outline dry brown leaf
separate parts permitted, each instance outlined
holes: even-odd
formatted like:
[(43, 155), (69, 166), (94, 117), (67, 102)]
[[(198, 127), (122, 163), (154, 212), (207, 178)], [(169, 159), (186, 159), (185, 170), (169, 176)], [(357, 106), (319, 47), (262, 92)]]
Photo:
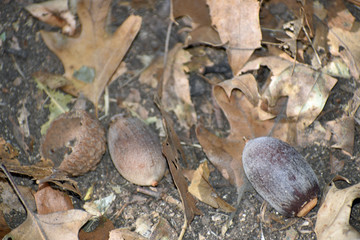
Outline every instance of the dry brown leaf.
[(0, 237), (2, 240), (4, 236), (10, 232), (11, 232), (11, 228), (8, 225), (4, 217), (4, 215), (2, 211), (0, 211)]
[(243, 185), (244, 172), (243, 172), (241, 156), (245, 144), (244, 137), (248, 139), (268, 135), (272, 129), (272, 136), (276, 137), (283, 140), (287, 140), (287, 124), (279, 123), (273, 130), (274, 120), (260, 121), (257, 107), (259, 99), (259, 95), (255, 78), (250, 74), (245, 74), (223, 82), (214, 87), (214, 95), (218, 104), (224, 112), (229, 122), (231, 130), (230, 135), (226, 138), (220, 138), (211, 133), (200, 125), (196, 129), (197, 138), (202, 146), (204, 151), (209, 159), (229, 182), (239, 187)]
[(148, 117), (149, 111), (142, 105), (141, 104), (141, 97), (139, 89), (131, 88), (129, 89), (129, 93), (125, 100), (121, 102), (121, 105), (126, 108), (130, 111), (132, 116), (136, 117), (145, 121)]
[(190, 193), (196, 197), (201, 201), (215, 208), (219, 208), (225, 212), (231, 212), (235, 211), (235, 208), (226, 202), (217, 194), (208, 181), (210, 173), (207, 162), (205, 162), (200, 164), (193, 174), (191, 183), (188, 189)]
[(315, 230), (318, 240), (335, 240), (340, 239), (345, 240), (356, 239), (360, 239), (360, 233), (353, 227), (349, 224), (349, 220), (351, 211), (352, 204), (355, 199), (360, 198), (360, 183), (344, 189), (338, 189), (332, 181), (331, 187), (326, 196), (324, 201), (321, 206), (318, 212)]
[(358, 39), (360, 38), (360, 22), (354, 22), (352, 29), (348, 31), (341, 28), (334, 27), (330, 28), (327, 36), (328, 40), (329, 48), (331, 54), (335, 56), (340, 56), (348, 66), (351, 74), (354, 78), (358, 80), (360, 75), (360, 47)]
[(251, 69), (258, 69), (260, 65), (265, 65), (269, 67), (274, 75), (271, 79), (270, 83), (262, 95), (262, 104), (267, 106), (262, 109), (271, 113), (272, 108), (276, 107), (279, 99), (282, 97), (288, 97), (288, 100), (286, 110), (286, 116), (296, 122), (296, 126), (298, 130), (303, 130), (313, 122), (322, 110), (325, 104), (331, 90), (338, 80), (326, 74), (314, 70), (308, 66), (303, 64), (296, 64), (294, 69), (293, 67), (293, 63), (278, 57), (269, 57), (261, 57), (247, 63), (242, 70), (244, 72)]
[(51, 1), (47, 1), (39, 3), (32, 4), (25, 7), (25, 9), (31, 13), (35, 17), (44, 22), (54, 26), (62, 28), (63, 33), (67, 34), (71, 36), (74, 35), (76, 28), (76, 22), (75, 17), (70, 11), (68, 7), (68, 0), (53, 0)]
[(184, 50), (182, 44), (176, 44), (173, 49), (169, 52), (168, 56), (168, 60), (165, 69), (163, 77), (163, 81), (162, 104), (165, 110), (169, 112), (173, 110), (179, 120), (179, 124), (186, 129), (190, 128), (196, 121), (196, 113), (190, 95), (190, 89), (188, 77), (185, 73), (183, 64), (190, 61), (191, 57), (190, 53)]
[(333, 155), (335, 154), (330, 154), (330, 173), (333, 174), (337, 174), (339, 172), (343, 170), (345, 162), (344, 160), (340, 160)]
[(61, 191), (53, 189), (48, 183), (44, 183), (39, 185), (39, 189), (38, 190), (34, 195), (37, 208), (37, 213), (40, 214), (46, 214), (74, 209), (72, 202), (69, 196), (65, 193)]
[(153, 227), (152, 233), (150, 237), (150, 240), (156, 240), (160, 239), (167, 240), (175, 240), (177, 239), (177, 235), (176, 232), (166, 219), (160, 216), (159, 219), (158, 223)]
[(44, 215), (40, 215), (33, 213), (28, 210), (28, 215), (25, 221), (20, 225), (5, 236), (5, 239), (28, 240), (26, 239), (67, 240), (78, 240), (78, 233), (83, 224), (87, 222), (91, 215), (85, 211), (72, 209), (67, 211), (58, 212)]
[(111, 231), (110, 232), (109, 240), (145, 240), (147, 239), (138, 234), (129, 230), (130, 229), (123, 228), (119, 228)]
[(195, 1), (189, 0), (171, 0), (172, 6), (171, 18), (174, 19), (179, 17), (188, 16), (192, 21), (192, 30), (189, 35), (186, 41), (186, 45), (189, 45), (197, 43), (204, 43), (212, 45), (221, 45), (221, 41), (219, 35), (215, 29), (211, 25), (211, 21), (209, 13), (209, 9), (206, 3), (206, 0), (199, 0)]
[(336, 1), (332, 1), (327, 4), (328, 14), (328, 26), (331, 27), (335, 27), (340, 28), (344, 30), (350, 31), (355, 20), (355, 18), (350, 12), (345, 5), (344, 1), (340, 0), (334, 0)]
[(353, 154), (355, 131), (355, 124), (354, 117), (350, 116), (344, 116), (340, 118), (330, 121), (327, 122), (326, 125), (331, 131), (332, 132), (332, 136), (331, 140), (333, 144), (330, 146), (333, 148), (337, 148), (342, 150), (343, 152), (351, 157)]
[[(72, 82), (72, 85), (67, 85), (62, 89), (74, 95), (78, 95), (80, 91), (97, 107), (98, 101), (104, 89), (118, 69), (123, 58), (139, 30), (141, 25), (141, 17), (132, 15), (126, 19), (120, 27), (115, 31), (113, 35), (109, 35), (105, 30), (105, 24), (111, 0), (102, 1), (100, 0), (82, 0), (78, 2), (78, 13), (82, 28), (80, 36), (76, 38), (70, 38), (58, 33), (41, 31), (41, 34), (46, 44), (61, 60), (64, 66), (65, 71), (64, 76)], [(76, 75), (82, 71), (90, 75)], [(83, 82), (77, 78), (85, 78)]]
[(20, 165), (20, 162), (16, 159), (3, 159), (2, 163), (6, 166), (9, 172), (15, 173), (28, 176), (40, 181), (38, 183), (50, 182), (55, 184), (61, 188), (67, 190), (71, 191), (75, 193), (80, 196), (81, 196), (80, 192), (77, 185), (76, 181), (70, 178), (63, 172), (53, 172), (54, 163), (50, 160), (41, 159), (40, 161), (33, 165), (24, 166)]
[(115, 228), (111, 220), (102, 218), (100, 221), (99, 225), (93, 231), (89, 232), (85, 232), (84, 229), (80, 229), (82, 230), (79, 232), (79, 240), (108, 240), (109, 238), (109, 234), (111, 230), (115, 229)]
[(212, 23), (216, 28), (223, 44), (228, 44), (227, 50), (228, 60), (233, 72), (234, 76), (238, 75), (240, 70), (250, 57), (255, 49), (261, 47), (261, 39), (262, 39), (259, 19), (260, 3), (256, 0), (233, 0), (229, 1), (215, 0), (207, 0), (207, 4), (209, 5)]
[(172, 121), (167, 112), (158, 104), (160, 109), (163, 121), (164, 128), (166, 133), (166, 139), (162, 145), (162, 151), (164, 155), (167, 160), (171, 175), (180, 195), (184, 212), (185, 220), (183, 227), (182, 235), (189, 225), (193, 219), (195, 215), (199, 215), (203, 213), (196, 207), (196, 201), (193, 197), (189, 192), (187, 183), (185, 178), (182, 174), (182, 168), (179, 162), (181, 158), (186, 163), (186, 157), (182, 147), (179, 139), (174, 129)]
[[(13, 210), (20, 212), (25, 213), (25, 210), (23, 206), (19, 200), (12, 187), (6, 181), (2, 180), (0, 182), (0, 199), (1, 197), (2, 201), (0, 204), (1, 213), (2, 211), (4, 214), (8, 214)], [(19, 189), (23, 197), (27, 202), (29, 207), (32, 211), (36, 211), (35, 199), (34, 201), (33, 191), (30, 187), (24, 186), (18, 186)]]
[(6, 142), (1, 136), (0, 139), (0, 157), (2, 160), (3, 162), (5, 159), (9, 160), (14, 159), (19, 155), (18, 150), (15, 149), (11, 144)]
[(139, 82), (143, 84), (146, 84), (152, 87), (152, 88), (156, 88), (161, 77), (163, 73), (163, 65), (164, 67), (163, 57), (157, 57), (157, 58), (153, 60), (151, 64), (140, 74), (139, 78)]

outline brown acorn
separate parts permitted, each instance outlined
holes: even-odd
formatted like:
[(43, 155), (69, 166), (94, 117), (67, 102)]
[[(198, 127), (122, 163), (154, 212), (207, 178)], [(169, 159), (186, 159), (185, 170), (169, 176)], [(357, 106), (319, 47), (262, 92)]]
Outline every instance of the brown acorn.
[(291, 217), (296, 216), (301, 217), (306, 215), (317, 203), (317, 198), (320, 191), (317, 177), (311, 167), (302, 156), (290, 145), (278, 139), (270, 137), (259, 137), (247, 142), (242, 155), (243, 166), (246, 175), (249, 181), (258, 193), (275, 209), (282, 214)]
[(119, 115), (117, 115), (112, 118), (108, 133), (108, 145), (112, 161), (119, 172), (124, 178), (133, 183), (139, 185), (147, 186), (149, 185), (156, 186), (164, 175), (166, 167), (166, 161), (162, 153), (160, 142), (154, 132), (140, 120), (136, 118), (125, 118)]
[(84, 110), (74, 110), (61, 115), (52, 122), (43, 139), (40, 149), (42, 157), (53, 161), (56, 169), (66, 172), (69, 176), (76, 176), (84, 174), (89, 171), (95, 169), (106, 149), (106, 144), (105, 131), (99, 121)]

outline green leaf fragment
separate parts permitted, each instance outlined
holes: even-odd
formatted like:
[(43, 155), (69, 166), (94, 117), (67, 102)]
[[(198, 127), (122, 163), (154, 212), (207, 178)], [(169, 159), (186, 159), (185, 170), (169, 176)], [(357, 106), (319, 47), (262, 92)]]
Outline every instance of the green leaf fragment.
[(37, 84), (38, 89), (42, 90), (48, 95), (50, 99), (50, 103), (45, 106), (49, 108), (50, 113), (48, 117), (49, 120), (41, 126), (41, 135), (44, 135), (49, 127), (52, 121), (61, 114), (69, 111), (70, 110), (68, 106), (67, 105), (71, 102), (72, 98), (72, 96), (67, 94), (62, 93), (62, 92), (50, 89), (44, 85), (35, 78), (35, 81)]

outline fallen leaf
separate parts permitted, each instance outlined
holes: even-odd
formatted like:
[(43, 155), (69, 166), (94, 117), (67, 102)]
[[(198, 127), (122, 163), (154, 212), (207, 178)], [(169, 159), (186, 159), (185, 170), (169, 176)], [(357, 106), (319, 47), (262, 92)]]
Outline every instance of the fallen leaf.
[[(132, 15), (126, 19), (111, 37), (105, 30), (105, 24), (111, 0), (102, 1), (100, 0), (82, 0), (78, 2), (78, 15), (82, 26), (82, 30), (80, 36), (76, 38), (71, 38), (58, 33), (41, 31), (41, 35), (47, 45), (61, 60), (64, 66), (65, 71), (64, 76), (71, 81), (72, 85), (67, 85), (62, 89), (74, 95), (78, 95), (80, 91), (97, 107), (98, 101), (105, 88), (114, 74), (117, 70), (123, 58), (139, 30), (141, 25), (141, 17)], [(74, 77), (74, 73), (83, 68), (94, 72), (94, 79), (87, 79), (88, 83), (82, 81)]]
[(76, 28), (76, 22), (75, 17), (70, 11), (68, 7), (68, 0), (54, 0), (50, 1), (45, 1), (45, 2), (30, 4), (24, 8), (31, 13), (35, 17), (44, 22), (54, 26), (62, 28), (63, 33), (67, 34), (71, 36), (74, 35)]
[(111, 231), (110, 230), (110, 235), (109, 240), (145, 240), (147, 239), (138, 234), (129, 230), (130, 229), (122, 228), (117, 228), (119, 229), (115, 229)]
[(0, 167), (5, 174), (12, 186), (16, 193), (18, 197), (21, 201), (27, 212), (27, 217), (25, 221), (20, 225), (14, 229), (8, 234), (3, 239), (15, 239), (20, 240), (33, 239), (62, 240), (77, 240), (80, 227), (91, 217), (91, 214), (81, 210), (71, 210), (42, 215), (35, 214), (30, 208), (26, 200), (22, 196), (11, 175), (7, 170), (5, 166), (1, 162)]
[(329, 28), (328, 37), (327, 35), (330, 53), (334, 56), (340, 56), (348, 66), (351, 74), (354, 78), (358, 80), (360, 75), (360, 48), (358, 40), (360, 36), (360, 23), (354, 22), (352, 29), (349, 31), (336, 27)]
[(250, 57), (255, 49), (261, 47), (261, 39), (262, 39), (259, 19), (260, 3), (256, 0), (233, 0), (229, 1), (215, 0), (207, 0), (207, 4), (209, 5), (212, 23), (216, 28), (220, 36), (221, 42), (228, 45), (227, 50), (228, 60), (234, 76), (238, 75), (241, 69)]
[(340, 160), (333, 155), (335, 154), (330, 154), (330, 173), (333, 174), (337, 174), (339, 172), (343, 170), (345, 162), (344, 160)]
[(168, 163), (171, 175), (181, 197), (185, 220), (179, 239), (181, 239), (186, 229), (192, 221), (195, 215), (201, 215), (202, 213), (196, 206), (196, 201), (193, 197), (188, 191), (188, 186), (185, 178), (182, 174), (182, 168), (180, 164), (180, 159), (186, 162), (186, 156), (180, 143), (180, 141), (174, 129), (172, 121), (170, 117), (166, 111), (162, 108), (158, 101), (157, 102), (162, 115), (163, 123), (166, 134), (166, 138), (162, 145), (162, 151)]
[(2, 240), (4, 236), (10, 232), (11, 232), (11, 228), (8, 225), (5, 219), (2, 211), (0, 211), (0, 237)]
[(199, 0), (195, 1), (189, 0), (172, 0), (171, 17), (173, 20), (179, 17), (188, 16), (191, 20), (191, 25), (192, 29), (187, 38), (185, 45), (189, 45), (199, 43), (204, 43), (216, 46), (222, 44), (219, 35), (215, 29), (211, 25), (211, 20), (209, 12), (209, 9), (207, 5), (206, 0)]
[(217, 194), (208, 181), (210, 173), (207, 162), (205, 162), (200, 164), (193, 174), (192, 180), (190, 185), (188, 189), (190, 193), (203, 202), (215, 208), (219, 208), (225, 212), (231, 212), (235, 211), (235, 208), (226, 202)]
[(315, 232), (318, 240), (322, 240), (341, 239), (345, 240), (356, 239), (360, 239), (360, 233), (353, 227), (349, 224), (349, 220), (351, 211), (352, 204), (354, 200), (360, 198), (360, 183), (344, 189), (338, 189), (332, 181), (331, 187), (326, 196), (325, 199), (320, 208), (317, 215), (317, 219), (315, 227)]
[(23, 166), (20, 163), (17, 159), (3, 159), (2, 163), (6, 166), (9, 172), (15, 173), (31, 177), (35, 179), (40, 183), (50, 182), (56, 185), (65, 190), (68, 190), (75, 193), (79, 196), (81, 196), (80, 190), (78, 189), (77, 182), (69, 177), (63, 172), (58, 172), (60, 171), (55, 172), (53, 171), (54, 163), (50, 160), (41, 159), (40, 161), (35, 164), (31, 165)]
[(328, 13), (328, 26), (331, 27), (335, 27), (350, 31), (355, 20), (355, 18), (350, 12), (345, 5), (344, 1), (338, 0), (337, 0), (329, 2), (327, 7)]
[(298, 63), (293, 68), (293, 63), (278, 57), (269, 57), (261, 57), (247, 63), (242, 70), (244, 72), (253, 69), (258, 69), (261, 65), (265, 65), (269, 67), (274, 75), (261, 97), (264, 105), (266, 106), (264, 110), (271, 113), (271, 109), (276, 107), (278, 100), (282, 97), (288, 97), (286, 109), (286, 116), (296, 122), (297, 130), (303, 130), (315, 120), (322, 110), (332, 89), (338, 80), (324, 73), (314, 70), (306, 65)]
[(230, 80), (225, 81), (215, 86), (213, 91), (217, 102), (223, 111), (230, 124), (230, 135), (226, 138), (221, 138), (210, 132), (200, 125), (196, 129), (197, 137), (202, 147), (208, 158), (230, 183), (240, 188), (243, 184), (244, 174), (242, 165), (241, 154), (245, 144), (244, 138), (249, 139), (261, 136), (266, 136), (273, 130), (272, 136), (276, 137), (283, 140), (287, 140), (287, 124), (280, 123), (272, 130), (274, 126), (274, 120), (261, 121), (259, 117), (258, 110), (259, 95), (255, 78), (250, 74), (238, 76)]
[(61, 75), (48, 73), (46, 72), (36, 72), (32, 74), (32, 75), (35, 80), (35, 81), (39, 82), (44, 86), (53, 90), (65, 86), (65, 85), (70, 83), (68, 79)]
[(78, 240), (78, 233), (83, 224), (85, 224), (91, 216), (90, 214), (81, 210), (73, 209), (70, 210), (59, 212), (44, 215), (40, 215), (33, 213), (28, 213), (27, 219), (23, 223), (6, 235), (4, 239), (14, 239), (18, 240), (35, 239), (60, 240)]
[[(2, 213), (7, 214), (14, 210), (18, 212), (25, 213), (25, 210), (23, 206), (19, 200), (16, 194), (10, 185), (6, 181), (2, 180), (0, 182), (0, 196), (2, 200), (0, 204), (0, 208)], [(36, 211), (35, 199), (34, 201), (33, 191), (30, 187), (24, 186), (18, 186), (19, 189), (23, 197), (28, 203), (28, 204), (32, 211)]]
[(53, 90), (48, 88), (35, 78), (35, 82), (37, 83), (37, 87), (41, 90), (43, 90), (50, 98), (50, 103), (51, 104), (44, 106), (49, 108), (50, 113), (48, 117), (48, 121), (41, 126), (41, 134), (44, 135), (49, 127), (52, 121), (57, 118), (57, 117), (63, 113), (70, 111), (69, 107), (67, 105), (71, 102), (72, 98), (72, 96), (67, 94), (64, 94), (59, 91)]
[(152, 87), (152, 88), (156, 88), (160, 79), (163, 73), (164, 67), (163, 57), (156, 57), (152, 62), (140, 75), (139, 78), (139, 82), (143, 84), (146, 84)]
[(8, 160), (15, 159), (18, 155), (19, 154), (17, 150), (9, 143), (5, 141), (1, 136), (0, 139), (0, 157), (2, 160), (3, 162), (5, 159)]
[(152, 232), (150, 238), (150, 240), (156, 240), (160, 239), (165, 240), (175, 240), (177, 239), (177, 235), (176, 232), (166, 219), (160, 216), (159, 219), (158, 223), (153, 227)]
[(96, 200), (92, 202), (86, 202), (83, 207), (86, 211), (93, 215), (97, 217), (99, 217), (103, 216), (116, 198), (116, 194), (112, 193), (106, 197)]
[(131, 88), (129, 90), (129, 93), (125, 100), (121, 102), (121, 105), (126, 108), (130, 111), (132, 116), (135, 117), (136, 117), (145, 121), (148, 117), (149, 112), (141, 103), (142, 98), (141, 97), (139, 89)]
[(72, 202), (69, 196), (65, 193), (61, 191), (53, 189), (48, 183), (44, 183), (39, 185), (39, 189), (38, 190), (34, 195), (37, 208), (37, 213), (40, 214), (46, 214), (74, 209)]
[(343, 116), (341, 118), (326, 122), (326, 126), (331, 130), (332, 134), (331, 141), (333, 144), (330, 146), (333, 148), (341, 149), (345, 154), (351, 157), (353, 154), (355, 132), (355, 124), (354, 117), (350, 116)]
[(29, 111), (26, 109), (25, 104), (24, 102), (22, 105), (22, 107), (19, 111), (18, 121), (19, 123), (20, 128), (24, 134), (25, 137), (30, 137), (30, 133), (28, 121), (28, 118), (30, 115)]
[(89, 232), (85, 232), (84, 229), (81, 229), (80, 233), (79, 231), (79, 240), (95, 240), (93, 239), (100, 240), (107, 240), (109, 239), (109, 235), (111, 230), (115, 229), (113, 222), (110, 220), (105, 218), (101, 218), (100, 221), (100, 222), (97, 227), (93, 231)]
[(189, 62), (191, 58), (190, 53), (184, 50), (182, 44), (176, 44), (173, 49), (169, 52), (168, 56), (168, 60), (165, 69), (163, 73), (162, 100), (162, 104), (165, 110), (169, 112), (173, 110), (178, 119), (179, 124), (186, 129), (188, 129), (195, 124), (196, 120), (196, 113), (190, 95), (190, 90), (189, 81), (187, 76), (184, 71), (184, 63)]

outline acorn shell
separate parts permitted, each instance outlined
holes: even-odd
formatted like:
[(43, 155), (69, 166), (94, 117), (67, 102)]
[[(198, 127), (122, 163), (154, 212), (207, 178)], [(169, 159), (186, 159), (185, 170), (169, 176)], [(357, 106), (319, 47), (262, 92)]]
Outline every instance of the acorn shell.
[(260, 137), (247, 142), (243, 151), (242, 158), (244, 170), (248, 179), (257, 192), (275, 209), (280, 213), (289, 217), (296, 216), (305, 216), (317, 203), (317, 197), (320, 191), (317, 177), (311, 167), (302, 156), (290, 145), (278, 139), (270, 137)]
[(106, 150), (106, 143), (105, 130), (99, 121), (84, 110), (75, 110), (62, 114), (52, 122), (43, 139), (40, 149), (42, 157), (52, 160), (56, 169), (66, 172), (69, 176), (76, 176), (84, 174), (89, 171), (94, 170), (101, 159)]
[(156, 186), (164, 175), (166, 167), (166, 161), (162, 153), (160, 142), (154, 132), (140, 120), (136, 118), (124, 118), (119, 115), (113, 117), (108, 133), (108, 145), (112, 161), (119, 172), (124, 178), (133, 183), (139, 185), (147, 186), (149, 185)]

